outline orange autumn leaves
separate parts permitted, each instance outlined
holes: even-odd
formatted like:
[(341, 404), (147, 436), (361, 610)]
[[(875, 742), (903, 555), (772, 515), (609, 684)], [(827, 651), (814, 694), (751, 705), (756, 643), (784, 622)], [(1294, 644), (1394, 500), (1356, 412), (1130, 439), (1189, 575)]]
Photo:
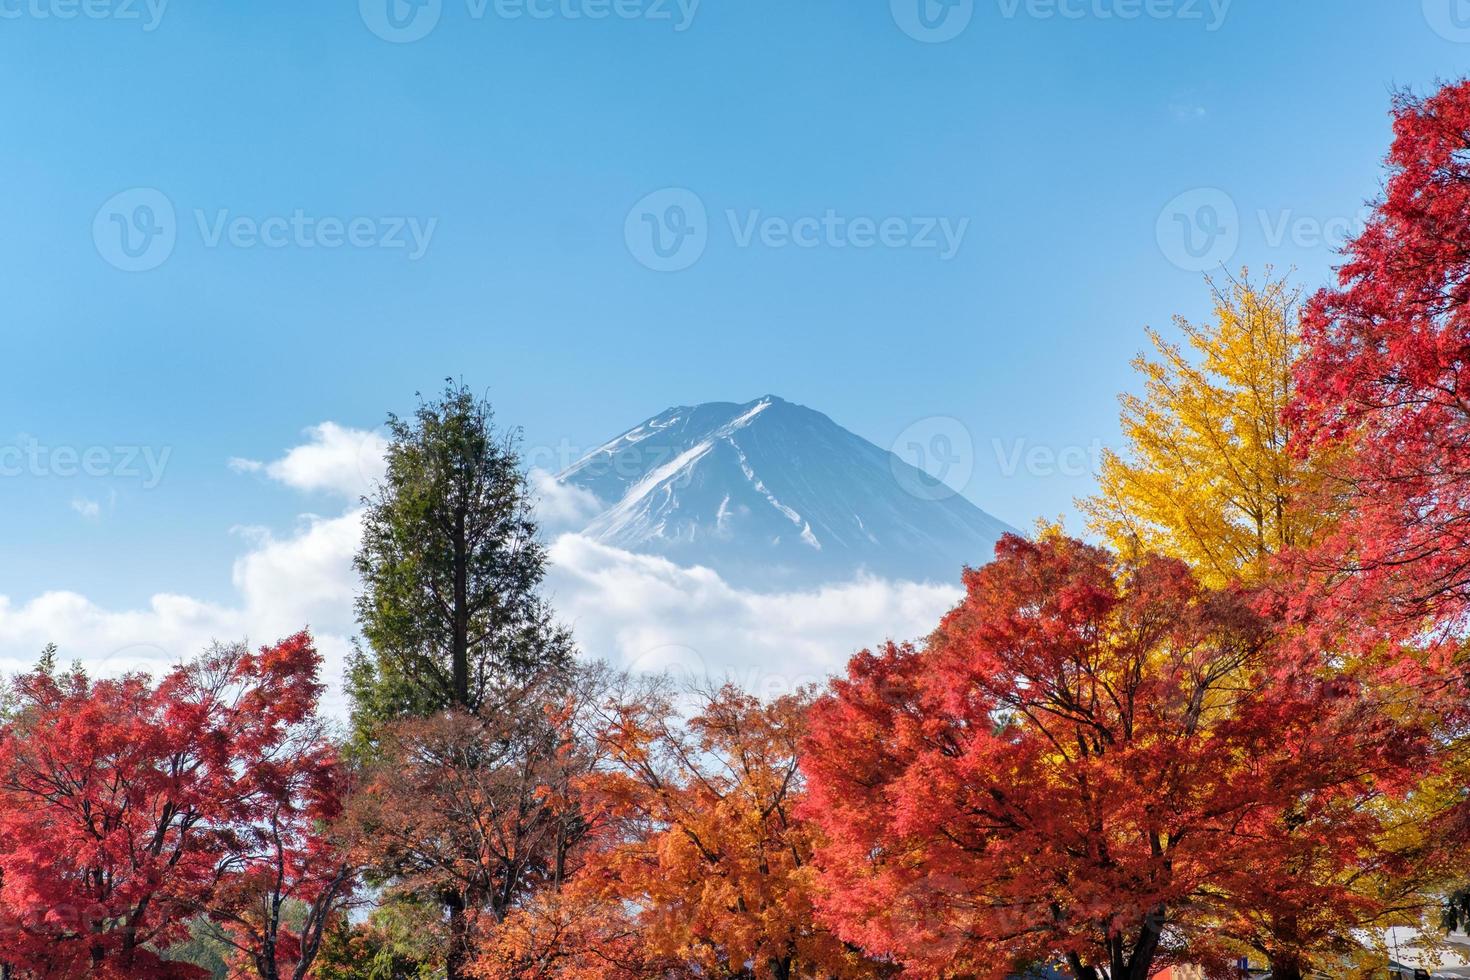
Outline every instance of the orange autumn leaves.
[(814, 911), (813, 826), (797, 816), (803, 792), (798, 753), (804, 730), (805, 697), (791, 696), (765, 704), (729, 685), (696, 695), (696, 705), (687, 722), (680, 722), (673, 693), (654, 685), (612, 701), (599, 717), (595, 738), (604, 766), (581, 782), (586, 818), (598, 827), (578, 875), (561, 894), (538, 902), (509, 920), (476, 966), (481, 977), (648, 977), (697, 968), (701, 975), (791, 977), (872, 975), (875, 967), (818, 923)]

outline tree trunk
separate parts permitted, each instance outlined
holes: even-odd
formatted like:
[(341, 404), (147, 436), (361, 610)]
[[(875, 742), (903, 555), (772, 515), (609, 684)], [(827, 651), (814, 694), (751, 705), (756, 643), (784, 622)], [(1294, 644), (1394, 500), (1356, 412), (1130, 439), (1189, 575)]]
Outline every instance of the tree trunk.
[(1099, 980), (1097, 970), (1090, 965), (1083, 964), (1079, 956), (1075, 953), (1067, 953), (1068, 964), (1074, 975), (1075, 980)]
[(468, 962), (470, 950), (469, 921), (466, 912), (466, 902), (461, 894), (450, 894), (444, 899), (449, 912), (449, 941), (446, 953), (446, 980), (466, 980), (465, 968)]
[(1270, 958), (1271, 980), (1303, 980), (1303, 965), (1298, 955), (1293, 952), (1274, 954)]
[(468, 577), (469, 550), (466, 533), (466, 515), (462, 507), (456, 515), (456, 526), (453, 545), (454, 583), (454, 606), (452, 610), (451, 663), (454, 705), (467, 710), (471, 708), (469, 690), (469, 654), (468, 650), (469, 616)]
[[(1292, 913), (1285, 914), (1273, 921), (1273, 930), (1272, 941), (1266, 945), (1277, 947), (1267, 953), (1273, 980), (1301, 980), (1304, 968), (1298, 916)], [(1294, 872), (1298, 869), (1293, 866), (1289, 870)]]
[(1129, 957), (1129, 968), (1128, 977), (1132, 980), (1148, 980), (1152, 975), (1166, 913), (1165, 908), (1155, 908), (1149, 913), (1141, 927)]

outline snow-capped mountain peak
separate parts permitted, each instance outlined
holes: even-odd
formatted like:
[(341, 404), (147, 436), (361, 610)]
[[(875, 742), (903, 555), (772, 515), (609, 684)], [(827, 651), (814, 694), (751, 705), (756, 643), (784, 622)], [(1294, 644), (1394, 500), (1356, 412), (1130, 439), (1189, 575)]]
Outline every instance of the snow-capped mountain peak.
[(705, 564), (735, 582), (776, 587), (818, 584), (866, 572), (892, 578), (957, 581), (961, 566), (988, 561), (995, 539), (1010, 528), (957, 495), (938, 500), (907, 491), (924, 478), (897, 457), (848, 431), (820, 413), (771, 395), (741, 404), (719, 402), (670, 408), (612, 439), (567, 468), (557, 479), (595, 495), (604, 506), (582, 532), (596, 540), (634, 551), (662, 554), (683, 564)]

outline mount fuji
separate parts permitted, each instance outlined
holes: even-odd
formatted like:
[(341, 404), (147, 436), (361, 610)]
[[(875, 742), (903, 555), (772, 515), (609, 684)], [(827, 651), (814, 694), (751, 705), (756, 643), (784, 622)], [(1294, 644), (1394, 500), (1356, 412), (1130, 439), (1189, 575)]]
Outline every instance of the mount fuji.
[(594, 496), (599, 509), (581, 531), (584, 536), (629, 551), (663, 556), (679, 564), (708, 566), (733, 584), (756, 589), (808, 588), (869, 574), (885, 578), (958, 584), (961, 567), (989, 561), (997, 538), (1013, 529), (893, 454), (848, 431), (821, 413), (771, 395), (743, 404), (719, 402), (671, 408), (648, 419), (584, 456), (555, 477), (561, 483)]

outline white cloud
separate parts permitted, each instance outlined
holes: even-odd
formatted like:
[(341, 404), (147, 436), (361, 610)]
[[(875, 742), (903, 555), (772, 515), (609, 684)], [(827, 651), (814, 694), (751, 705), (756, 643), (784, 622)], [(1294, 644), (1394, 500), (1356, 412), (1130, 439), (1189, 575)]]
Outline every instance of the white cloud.
[(327, 519), (307, 514), (293, 532), (280, 538), (268, 531), (256, 530), (249, 534), (254, 547), (235, 561), (231, 578), (241, 598), (241, 604), (254, 628), (270, 635), (285, 635), (305, 627), (347, 634), (353, 630), (352, 602), (358, 585), (352, 562), (360, 542), (362, 511), (355, 508), (340, 516)]
[(733, 587), (711, 569), (681, 567), (663, 558), (629, 553), (574, 534), (560, 536), (551, 548), (550, 598), (559, 615), (575, 629), (579, 644), (587, 654), (626, 668), (732, 678), (757, 694), (777, 694), (841, 671), (851, 653), (886, 641), (916, 639), (928, 633), (963, 594), (958, 587), (863, 578), (810, 591), (762, 594)]
[(100, 502), (92, 499), (77, 497), (72, 500), (70, 505), (72, 510), (88, 520), (96, 520), (100, 517), (101, 509)]
[[(332, 687), (328, 705), (340, 713), (342, 670), (355, 627), (352, 605), (357, 583), (352, 561), (360, 540), (361, 512), (354, 503), (384, 472), (385, 439), (379, 434), (326, 422), (306, 430), (308, 440), (270, 463), (231, 458), (229, 468), (240, 473), (259, 472), (282, 484), (303, 491), (323, 491), (355, 501), (344, 513), (326, 517), (305, 515), (285, 534), (258, 528), (233, 528), (247, 545), (232, 568), (234, 599), (221, 605), (175, 594), (156, 594), (143, 609), (107, 609), (72, 591), (49, 592), (21, 602), (0, 595), (0, 672), (28, 668), (47, 642), (57, 642), (64, 660), (77, 659), (97, 674), (114, 674), (129, 670), (160, 671), (199, 652), (215, 640), (269, 643), (309, 626), (324, 657), (324, 678)], [(78, 499), (72, 507), (87, 518), (101, 514), (101, 503)]]
[(263, 472), (270, 478), (296, 489), (311, 492), (326, 492), (355, 501), (372, 490), (386, 473), (387, 440), (380, 432), (341, 426), (332, 422), (325, 422), (305, 430), (311, 441), (290, 449), (282, 458), (268, 463), (235, 457), (227, 462), (235, 472)]
[[(914, 639), (928, 632), (961, 595), (959, 588), (866, 578), (805, 592), (761, 593), (735, 588), (710, 569), (681, 567), (663, 558), (633, 554), (569, 532), (553, 540), (546, 593), (561, 619), (573, 628), (584, 654), (635, 670), (675, 669), (701, 677), (732, 678), (758, 694), (777, 694), (839, 671), (854, 651), (889, 639)], [(71, 591), (49, 592), (19, 603), (0, 595), (0, 671), (28, 668), (47, 642), (57, 642), (64, 662), (76, 657), (99, 674), (146, 668), (156, 673), (199, 652), (214, 640), (268, 643), (309, 625), (325, 658), (329, 711), (343, 714), (342, 669), (355, 630), (353, 600), (358, 581), (351, 562), (360, 542), (362, 510), (354, 504), (335, 516), (303, 515), (289, 531), (236, 527), (244, 545), (231, 570), (235, 596), (222, 605), (175, 594), (156, 594), (143, 609), (106, 609)], [(308, 430), (310, 441), (271, 463), (230, 465), (239, 472), (263, 471), (274, 480), (299, 490), (325, 490), (353, 499), (372, 479), (371, 459), (382, 460), (381, 436), (326, 423)], [(598, 504), (588, 493), (556, 487), (549, 474), (531, 473), (547, 526), (574, 524)]]
[(543, 531), (549, 535), (585, 528), (589, 521), (606, 507), (595, 494), (582, 488), (559, 482), (552, 472), (532, 467), (527, 478), (536, 501), (536, 517)]
[(234, 639), (241, 635), (243, 621), (238, 611), (173, 594), (156, 594), (145, 609), (107, 611), (75, 592), (56, 591), (44, 593), (18, 606), (9, 598), (0, 595), (0, 667), (8, 673), (31, 666), (46, 643), (57, 643), (64, 660), (79, 659), (92, 671), (111, 674), (134, 669), (159, 670), (200, 650), (212, 639)]
[(357, 584), (352, 562), (360, 538), (361, 512), (355, 509), (334, 518), (305, 517), (294, 531), (279, 537), (261, 529), (246, 532), (249, 548), (235, 560), (232, 575), (236, 596), (229, 604), (215, 604), (176, 594), (157, 594), (141, 609), (108, 610), (73, 592), (48, 592), (20, 604), (0, 595), (0, 672), (9, 673), (31, 666), (45, 643), (56, 642), (64, 662), (76, 658), (97, 675), (112, 675), (137, 669), (157, 674), (207, 648), (213, 641), (269, 643), (310, 626), (323, 660), (323, 679), (329, 684), (328, 709), (339, 715), (346, 711), (340, 684), (354, 629), (353, 600)]

